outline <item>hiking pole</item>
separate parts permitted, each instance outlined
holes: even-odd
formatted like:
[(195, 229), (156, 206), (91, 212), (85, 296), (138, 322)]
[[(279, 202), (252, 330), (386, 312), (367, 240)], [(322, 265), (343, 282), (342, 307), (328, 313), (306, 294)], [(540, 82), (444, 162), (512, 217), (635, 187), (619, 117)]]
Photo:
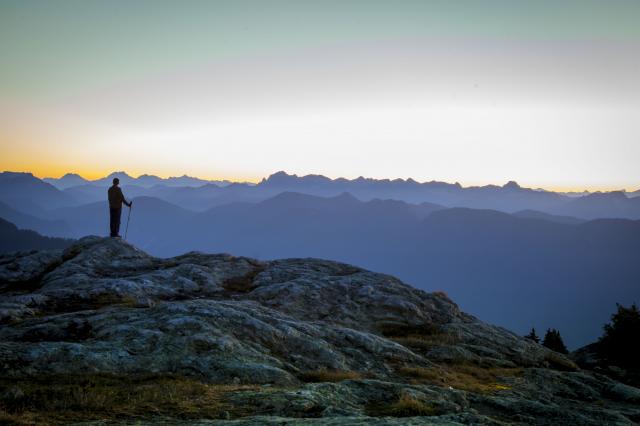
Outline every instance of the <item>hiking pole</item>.
[(128, 218), (127, 217), (127, 222), (124, 239), (126, 241), (128, 230), (131, 213), (132, 207), (132, 203), (129, 207)]

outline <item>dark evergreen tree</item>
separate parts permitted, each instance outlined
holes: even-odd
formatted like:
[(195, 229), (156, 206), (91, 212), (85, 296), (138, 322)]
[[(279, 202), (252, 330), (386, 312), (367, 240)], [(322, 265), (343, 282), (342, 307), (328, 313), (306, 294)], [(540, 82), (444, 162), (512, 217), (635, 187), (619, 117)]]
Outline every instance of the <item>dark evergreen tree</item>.
[(544, 337), (542, 344), (546, 347), (550, 349), (563, 354), (567, 354), (568, 351), (563, 341), (559, 331), (555, 329), (548, 329)]
[(535, 328), (532, 328), (530, 333), (524, 337), (533, 341), (536, 343), (538, 343), (540, 342), (540, 338), (538, 337), (536, 333)]
[(640, 359), (640, 311), (635, 303), (628, 308), (617, 303), (617, 312), (611, 316), (611, 323), (604, 325), (604, 334), (599, 340), (597, 347), (601, 361), (631, 370), (639, 370), (638, 363)]

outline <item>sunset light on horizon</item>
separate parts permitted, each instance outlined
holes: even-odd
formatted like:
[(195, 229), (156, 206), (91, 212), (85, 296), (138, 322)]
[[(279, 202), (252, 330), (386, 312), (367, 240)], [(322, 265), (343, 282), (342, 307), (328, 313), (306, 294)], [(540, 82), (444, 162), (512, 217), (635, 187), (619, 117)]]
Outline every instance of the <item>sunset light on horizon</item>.
[(0, 150), (1, 170), (27, 171), (44, 178), (76, 172), (90, 179), (118, 170), (163, 176), (191, 175), (204, 178), (256, 182), (279, 169), (300, 175), (321, 174), (328, 177), (433, 180), (473, 185), (502, 184), (513, 179), (523, 186), (556, 190), (637, 190), (640, 186), (640, 80), (636, 77), (640, 68), (640, 3), (629, 1), (510, 2), (498, 0), (483, 2), (402, 1), (394, 4), (376, 1), (226, 2), (111, 2), (66, 0), (57, 2), (3, 1), (0, 5)]

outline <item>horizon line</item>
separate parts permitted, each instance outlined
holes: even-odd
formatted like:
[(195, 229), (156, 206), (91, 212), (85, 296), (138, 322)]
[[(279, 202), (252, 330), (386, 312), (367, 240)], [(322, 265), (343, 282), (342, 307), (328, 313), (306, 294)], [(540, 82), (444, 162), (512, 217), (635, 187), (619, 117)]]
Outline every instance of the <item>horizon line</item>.
[(322, 176), (334, 181), (339, 179), (354, 180), (360, 178), (371, 180), (386, 180), (391, 181), (400, 180), (405, 182), (412, 180), (420, 184), (435, 182), (453, 185), (457, 184), (464, 188), (468, 188), (488, 186), (495, 186), (502, 187), (510, 182), (515, 182), (522, 188), (560, 193), (578, 193), (617, 192), (624, 192), (629, 193), (639, 191), (640, 187), (633, 189), (606, 187), (597, 187), (557, 186), (533, 185), (527, 183), (521, 184), (515, 179), (511, 179), (502, 184), (490, 183), (451, 182), (443, 180), (438, 180), (434, 179), (430, 180), (420, 181), (411, 177), (405, 178), (397, 177), (393, 178), (385, 177), (369, 177), (359, 176), (354, 178), (350, 178), (342, 176), (335, 177), (316, 173), (311, 173), (300, 175), (282, 170), (271, 173), (267, 177), (254, 178), (223, 177), (219, 175), (211, 175), (211, 177), (196, 176), (185, 173), (171, 174), (159, 174), (147, 172), (138, 174), (132, 173), (122, 170), (113, 171), (105, 175), (97, 173), (88, 174), (80, 172), (72, 171), (65, 172), (58, 175), (50, 173), (46, 174), (29, 171), (3, 170), (3, 172), (24, 173), (29, 173), (41, 180), (48, 179), (59, 179), (68, 174), (75, 174), (86, 180), (93, 181), (105, 178), (114, 173), (124, 173), (134, 179), (138, 178), (145, 175), (150, 176), (154, 176), (163, 179), (187, 177), (208, 181), (216, 181), (220, 182), (225, 181), (233, 183), (248, 183), (257, 184), (275, 174), (283, 172), (290, 176), (293, 176), (301, 178), (309, 176)]

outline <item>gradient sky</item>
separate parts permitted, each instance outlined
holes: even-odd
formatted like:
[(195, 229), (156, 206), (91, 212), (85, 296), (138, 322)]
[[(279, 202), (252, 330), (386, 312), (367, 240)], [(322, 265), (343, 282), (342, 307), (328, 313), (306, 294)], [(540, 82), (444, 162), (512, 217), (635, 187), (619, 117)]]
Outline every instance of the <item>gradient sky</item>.
[(41, 177), (75, 171), (92, 178), (116, 170), (165, 176), (187, 174), (204, 177), (255, 180), (281, 169), (300, 174), (319, 173), (329, 176), (432, 179), (474, 184), (501, 183), (514, 179), (528, 186), (562, 189), (638, 189), (640, 177), (640, 1), (449, 0), (435, 1), (188, 1), (0, 0), (0, 169), (30, 171)]

